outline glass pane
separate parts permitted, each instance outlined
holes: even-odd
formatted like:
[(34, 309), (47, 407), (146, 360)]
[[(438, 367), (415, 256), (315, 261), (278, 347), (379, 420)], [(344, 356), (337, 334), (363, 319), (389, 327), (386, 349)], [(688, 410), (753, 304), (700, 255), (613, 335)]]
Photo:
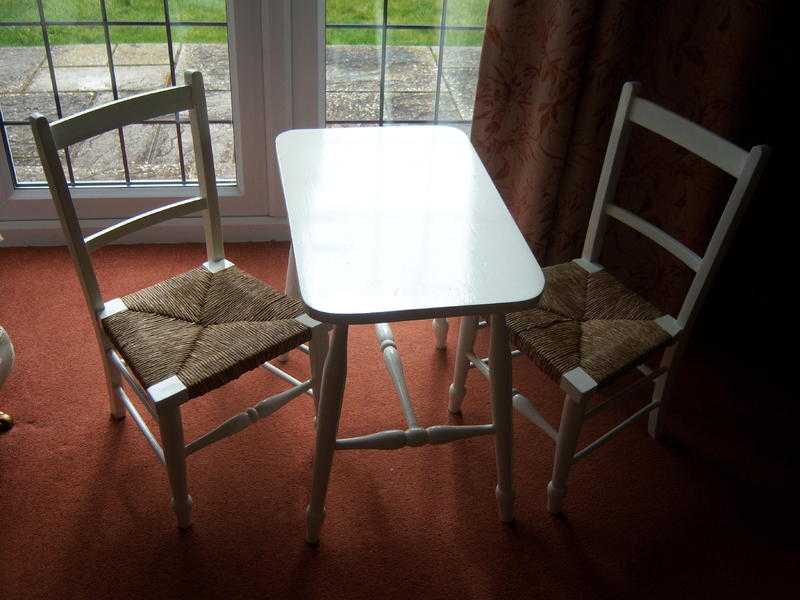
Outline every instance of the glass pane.
[[(328, 121), (375, 121), (379, 119), (379, 96), (381, 73), (381, 29), (337, 29), (328, 31), (328, 42), (326, 46), (326, 115)], [(347, 43), (337, 43), (348, 38), (351, 32), (358, 41)]]
[(124, 172), (121, 149), (118, 133), (114, 131), (104, 133), (100, 135), (78, 143), (70, 147), (70, 152), (74, 175), (76, 181), (124, 181)]
[(169, 0), (170, 20), (174, 21), (197, 22), (226, 22), (226, 4), (225, 0)]
[(171, 84), (169, 55), (166, 39), (166, 29), (162, 27), (147, 27), (115, 26), (110, 28), (110, 36), (114, 47), (113, 60), (118, 94), (120, 98), (151, 90), (162, 88)]
[(465, 26), (474, 26), (485, 27), (486, 16), (490, 0), (448, 0), (447, 8), (446, 21), (446, 25)]
[[(57, 85), (59, 93), (104, 91), (112, 89), (103, 28), (96, 26), (55, 26), (48, 29)], [(43, 91), (50, 88), (50, 74), (45, 64), (30, 85), (30, 91)]]
[[(31, 112), (38, 110), (52, 119), (55, 115), (55, 107), (40, 27), (1, 27), (0, 32), (0, 108), (6, 121), (26, 121)], [(31, 90), (31, 83), (39, 78), (42, 71), (46, 76), (38, 90)]]
[(343, 24), (380, 24), (383, 20), (383, 4), (382, 0), (326, 0), (326, 23)]
[(408, 121), (429, 120), (434, 119), (435, 92), (437, 83), (437, 65), (432, 46), (408, 45), (402, 35), (404, 31), (388, 30), (387, 38), (384, 107), (384, 119)]
[(388, 20), (389, 24), (407, 24), (440, 25), (442, 12), (442, 0), (389, 0), (388, 5)]
[[(230, 92), (231, 84), (229, 58), (227, 40), (227, 29), (223, 27), (174, 27), (173, 32), (173, 40), (176, 51), (176, 77), (178, 83), (183, 83), (183, 73), (188, 70), (198, 70), (202, 73), (206, 91), (225, 91)], [(204, 34), (205, 39), (201, 43), (197, 43), (197, 33)]]
[(8, 142), (18, 182), (40, 182), (45, 180), (32, 132), (28, 124), (18, 126), (9, 126), (5, 128)]
[[(35, 1), (5, 0), (0, 0), (0, 22), (39, 21), (39, 16), (37, 7)], [(3, 31), (0, 31), (1, 36)]]
[[(89, 2), (82, 0), (43, 0), (44, 15), (47, 21), (101, 21), (100, 1)], [(35, 5), (35, 0), (29, 0), (29, 3)], [(21, 4), (20, 0), (15, 0)]]
[[(472, 120), (477, 83), (483, 31), (458, 31), (448, 30), (445, 35), (445, 45), (442, 62), (442, 95), (447, 94), (451, 99), (456, 111), (452, 116), (446, 116), (445, 104), (441, 102), (439, 118), (443, 120)], [(433, 53), (438, 59), (438, 47)]]
[(141, 124), (124, 127), (125, 144), (130, 174), (132, 182), (144, 180), (180, 180), (181, 176), (177, 140), (177, 127), (173, 124)]
[(164, 9), (163, 0), (106, 0), (107, 14), (110, 21), (153, 21), (164, 22)]
[[(210, 129), (216, 176), (218, 180), (232, 180), (236, 178), (233, 126), (228, 124), (211, 124)], [(181, 126), (184, 157), (186, 162), (187, 180), (197, 180), (197, 173), (192, 142), (191, 128), (187, 125)]]

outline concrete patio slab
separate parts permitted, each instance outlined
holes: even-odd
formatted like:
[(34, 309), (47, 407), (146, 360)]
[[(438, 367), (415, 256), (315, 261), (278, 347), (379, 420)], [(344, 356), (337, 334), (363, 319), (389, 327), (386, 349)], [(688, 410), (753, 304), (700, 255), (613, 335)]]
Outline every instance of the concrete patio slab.
[[(166, 43), (127, 43), (117, 45), (113, 55), (115, 65), (169, 65), (169, 60), (168, 47)], [(176, 58), (179, 57), (181, 50), (181, 44), (173, 44), (173, 51)]]
[(437, 64), (430, 49), (425, 46), (412, 46), (408, 47), (396, 46), (388, 46), (386, 53), (386, 70), (385, 79), (387, 92), (418, 92), (435, 91), (437, 76)]
[(327, 92), (326, 97), (326, 119), (330, 121), (348, 121), (365, 120), (374, 121), (379, 119), (379, 91), (368, 91), (366, 92)]
[(197, 70), (202, 71), (206, 90), (230, 90), (230, 76), (228, 54), (228, 48), (226, 44), (187, 44), (182, 45), (181, 51), (176, 66), (176, 76), (179, 82), (183, 82), (183, 73), (187, 70)]
[(450, 68), (442, 70), (443, 85), (454, 100), (460, 115), (460, 119), (467, 120), (472, 120), (474, 107), (478, 76), (478, 69), (476, 68)]
[[(30, 81), (35, 75), (40, 66), (47, 60), (43, 47), (0, 47), (0, 93), (8, 93), (25, 91)], [(50, 90), (49, 83), (47, 90)]]
[(380, 90), (381, 66), (381, 52), (379, 46), (361, 46), (329, 45), (326, 49), (326, 91), (376, 91)]
[[(432, 120), (434, 115), (435, 92), (401, 92), (399, 93), (386, 93), (385, 98), (385, 120), (401, 121)], [(457, 109), (451, 98), (447, 95), (441, 95), (440, 100), (440, 109), (439, 118), (445, 120), (458, 119)]]
[[(40, 112), (50, 120), (54, 120), (58, 118), (55, 105), (54, 96), (51, 92), (37, 92), (33, 93), (9, 94), (0, 96), (0, 102), (3, 112), (3, 116), (6, 121), (26, 121), (32, 112)], [(95, 92), (80, 92), (76, 93), (68, 92), (60, 95), (61, 107), (64, 115), (69, 115), (86, 109), (93, 103), (96, 96)]]
[(70, 45), (55, 45), (51, 46), (51, 52), (53, 59), (53, 64), (58, 67), (69, 66), (105, 66), (107, 69), (107, 52), (105, 44), (74, 44)]

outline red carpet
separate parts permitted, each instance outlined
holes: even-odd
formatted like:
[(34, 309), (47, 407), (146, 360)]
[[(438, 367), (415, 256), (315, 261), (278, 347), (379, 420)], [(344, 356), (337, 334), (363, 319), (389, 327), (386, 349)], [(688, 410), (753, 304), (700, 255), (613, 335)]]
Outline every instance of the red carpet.
[[(721, 476), (718, 469), (676, 446), (654, 443), (640, 422), (575, 467), (563, 519), (549, 517), (544, 503), (552, 453), (549, 439), (519, 417), (515, 420), (517, 524), (509, 529), (496, 519), (494, 449), (489, 437), (418, 449), (341, 452), (335, 458), (320, 548), (309, 548), (302, 542), (313, 445), (311, 399), (296, 399), (275, 416), (189, 458), (190, 489), (195, 503), (193, 528), (182, 535), (175, 526), (165, 474), (130, 418), (118, 424), (109, 419), (98, 356), (84, 302), (65, 248), (0, 249), (0, 320), (16, 344), (18, 363), (0, 393), (0, 407), (14, 416), (18, 425), (0, 438), (0, 596), (4, 598), (283, 598), (717, 598), (790, 597), (797, 593), (798, 546), (781, 500)], [(354, 434), (402, 426), (401, 413), (369, 326), (351, 329), (348, 382), (340, 432)], [(458, 328), (451, 325), (449, 352), (434, 350), (430, 322), (400, 323), (394, 328), (421, 424), (447, 422), (447, 392)], [(97, 252), (98, 274), (107, 299), (200, 264), (201, 246), (126, 246)], [(262, 372), (254, 372), (191, 404), (185, 409), (188, 439), (284, 386)], [(228, 257), (250, 273), (282, 288), (287, 250), (286, 244), (228, 245)], [(557, 388), (525, 361), (517, 361), (514, 384), (537, 400), (551, 421), (557, 424), (561, 398)], [(485, 422), (489, 417), (487, 384), (471, 372), (463, 423)], [(585, 435), (602, 433), (626, 407), (620, 407), (591, 421)], [(306, 375), (306, 357), (294, 352), (288, 370)]]

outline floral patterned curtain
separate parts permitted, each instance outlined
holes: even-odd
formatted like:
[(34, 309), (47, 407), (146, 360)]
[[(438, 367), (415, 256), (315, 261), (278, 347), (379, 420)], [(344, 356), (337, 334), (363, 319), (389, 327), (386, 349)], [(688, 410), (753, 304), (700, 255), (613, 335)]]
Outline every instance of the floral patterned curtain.
[[(766, 30), (769, 1), (694, 0), (688, 3), (663, 0), (494, 0), (490, 6), (480, 68), (472, 135), (473, 142), (540, 263), (553, 264), (579, 256), (612, 121), (623, 82), (631, 79), (642, 82), (640, 94), (735, 142), (746, 114), (761, 37)], [(669, 232), (702, 255), (733, 182), (726, 175), (651, 133), (634, 131), (615, 201)], [(665, 310), (676, 314), (690, 277), (686, 269), (667, 253), (623, 226), (609, 226), (602, 260), (617, 276)]]

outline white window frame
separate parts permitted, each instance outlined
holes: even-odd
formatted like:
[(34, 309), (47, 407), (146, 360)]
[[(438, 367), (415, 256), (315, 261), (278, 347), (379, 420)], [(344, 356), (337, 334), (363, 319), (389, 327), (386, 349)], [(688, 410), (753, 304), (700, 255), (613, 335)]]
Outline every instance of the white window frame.
[[(235, 157), (237, 181), (235, 185), (220, 185), (220, 202), (225, 238), (230, 241), (269, 240), (286, 240), (289, 236), (274, 150), (274, 139), (283, 130), (301, 127), (317, 127), (324, 123), (324, 0), (227, 0)], [(61, 244), (63, 238), (48, 188), (15, 188), (5, 152), (0, 152), (0, 233), (5, 238), (3, 245)], [(85, 234), (99, 230), (124, 217), (199, 193), (197, 185), (163, 184), (126, 186), (118, 185), (81, 186), (72, 189)], [(203, 240), (199, 217), (188, 217), (167, 222), (126, 238), (124, 242), (178, 242)], [(316, 38), (316, 43), (309, 43), (309, 37)]]

